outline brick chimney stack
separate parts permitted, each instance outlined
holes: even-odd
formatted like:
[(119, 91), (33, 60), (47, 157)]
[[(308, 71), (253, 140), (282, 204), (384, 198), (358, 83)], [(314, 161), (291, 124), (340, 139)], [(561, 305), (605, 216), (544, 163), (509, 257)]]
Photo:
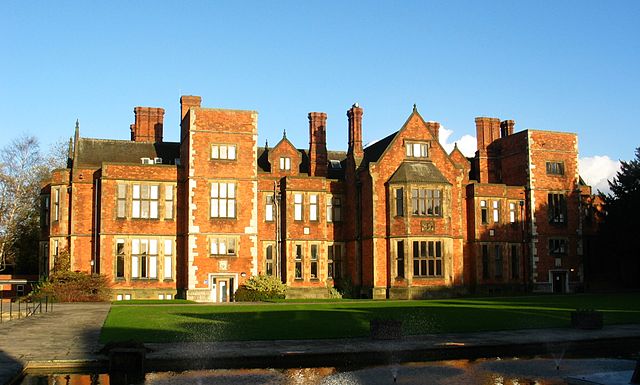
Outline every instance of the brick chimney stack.
[(513, 120), (505, 120), (500, 123), (501, 132), (501, 137), (506, 137), (512, 135), (514, 131), (515, 121)]
[(326, 144), (326, 126), (327, 114), (322, 112), (311, 112), (308, 114), (309, 122), (309, 160), (310, 164), (309, 171), (309, 176), (327, 176), (327, 168), (328, 158)]
[(180, 98), (181, 108), (181, 122), (185, 116), (188, 110), (192, 107), (201, 107), (201, 96), (184, 95)]
[(348, 153), (352, 154), (355, 158), (359, 160), (363, 158), (362, 137), (362, 123), (363, 109), (356, 102), (347, 112), (349, 125), (348, 148)]
[(131, 140), (137, 142), (162, 142), (163, 138), (163, 126), (164, 110), (163, 108), (143, 107), (134, 107), (135, 123), (130, 126), (131, 132)]
[(433, 121), (430, 121), (426, 122), (427, 127), (433, 132), (434, 138), (437, 141), (439, 141), (439, 135), (440, 123)]
[(488, 148), (491, 143), (500, 138), (500, 119), (487, 117), (477, 117), (475, 118), (477, 137), (477, 149), (478, 153), (477, 157), (478, 163), (478, 182), (483, 183), (490, 183), (489, 177), (490, 175), (490, 162)]

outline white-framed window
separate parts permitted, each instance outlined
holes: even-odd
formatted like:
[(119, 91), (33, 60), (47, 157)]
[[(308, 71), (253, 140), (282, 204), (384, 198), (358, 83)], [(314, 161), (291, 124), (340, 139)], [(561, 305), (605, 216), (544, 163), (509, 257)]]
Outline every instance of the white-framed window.
[(210, 239), (210, 254), (212, 257), (227, 256), (235, 256), (237, 253), (237, 245), (238, 239), (234, 236), (212, 236)]
[(45, 195), (41, 197), (41, 208), (40, 219), (41, 227), (48, 227), (50, 222), (50, 195)]
[(211, 211), (210, 213), (212, 218), (235, 218), (236, 214), (236, 185), (232, 182), (213, 182), (211, 185)]
[(560, 256), (566, 256), (567, 254), (568, 249), (567, 244), (567, 239), (561, 238), (552, 238), (548, 240), (549, 244), (549, 252), (551, 255)]
[(492, 208), (493, 222), (495, 223), (499, 223), (500, 219), (500, 203), (498, 200), (494, 200), (493, 202), (492, 200)]
[(166, 185), (165, 188), (165, 195), (164, 193), (165, 201), (165, 209), (164, 218), (167, 219), (173, 219), (174, 215), (174, 186), (170, 185)]
[(342, 220), (341, 211), (341, 198), (334, 196), (327, 196), (327, 209), (326, 213), (327, 217), (327, 222), (339, 222)]
[(117, 185), (117, 212), (116, 214), (117, 218), (125, 218), (126, 216), (126, 199), (127, 185), (121, 183)]
[(157, 239), (132, 239), (131, 244), (131, 276), (135, 279), (157, 279), (158, 247), (158, 243)]
[(115, 274), (116, 278), (120, 278), (121, 279), (125, 277), (125, 239), (116, 239), (116, 263)]
[(165, 280), (169, 280), (173, 278), (173, 240), (165, 239), (164, 242), (164, 256), (163, 277)]
[(303, 194), (299, 193), (295, 193), (294, 196), (294, 220), (301, 221), (303, 216)]
[(299, 280), (303, 279), (303, 245), (299, 244), (295, 244), (295, 263), (294, 278)]
[(341, 271), (343, 251), (343, 245), (336, 243), (327, 246), (327, 278), (337, 279), (341, 277)]
[(57, 187), (56, 189), (53, 189), (53, 220), (54, 222), (59, 220), (60, 212), (60, 191)]
[(310, 247), (310, 278), (313, 279), (317, 279), (319, 278), (318, 273), (318, 245), (316, 244), (311, 244)]
[(517, 219), (517, 206), (516, 202), (509, 202), (509, 222), (512, 223), (516, 223)]
[(428, 147), (429, 149), (428, 143), (422, 142), (406, 142), (405, 144), (407, 157), (420, 158), (428, 158)]
[(268, 275), (273, 276), (274, 274), (274, 245), (272, 244), (267, 244), (265, 250), (265, 274)]
[(549, 223), (565, 224), (567, 219), (567, 204), (565, 194), (561, 193), (548, 193), (548, 209)]
[(266, 195), (265, 200), (265, 220), (268, 221), (273, 221), (274, 219), (274, 199), (273, 195)]
[(279, 162), (280, 170), (290, 170), (291, 168), (291, 158), (289, 157), (280, 157)]
[(442, 195), (440, 190), (420, 188), (411, 188), (412, 215), (417, 216), (442, 216)]
[(211, 159), (234, 160), (236, 159), (236, 145), (222, 144), (211, 144)]
[(416, 240), (412, 242), (413, 260), (413, 276), (418, 277), (439, 277), (443, 276), (443, 261), (442, 242), (440, 241), (426, 240)]
[(309, 220), (312, 221), (317, 221), (318, 219), (318, 195), (316, 194), (311, 194), (309, 197)]
[(139, 184), (134, 184), (132, 187), (132, 218), (158, 219), (159, 185)]
[(486, 200), (482, 200), (480, 201), (481, 219), (481, 223), (483, 224), (487, 224), (488, 222), (488, 213), (487, 202)]
[(550, 161), (546, 162), (546, 173), (552, 175), (564, 175), (564, 164), (563, 162), (555, 161)]

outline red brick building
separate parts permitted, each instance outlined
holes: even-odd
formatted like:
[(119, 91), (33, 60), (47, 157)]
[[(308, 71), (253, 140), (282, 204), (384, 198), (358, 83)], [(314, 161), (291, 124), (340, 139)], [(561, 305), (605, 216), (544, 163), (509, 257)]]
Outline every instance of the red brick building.
[(258, 112), (202, 108), (200, 96), (181, 97), (181, 134), (179, 143), (163, 142), (163, 108), (136, 107), (130, 141), (81, 138), (78, 126), (70, 147), (68, 168), (56, 171), (43, 190), (42, 274), (46, 276), (63, 249), (70, 254), (72, 269), (104, 274), (111, 279), (116, 299), (181, 297), (202, 301), (230, 301), (236, 289), (250, 276), (260, 274), (278, 275), (287, 285), (290, 297), (324, 297), (338, 284), (355, 288), (358, 295), (376, 298), (423, 298), (434, 294), (475, 290), (524, 290), (564, 292), (578, 290), (583, 283), (582, 253), (583, 216), (581, 206), (591, 190), (579, 178), (577, 167), (577, 138), (576, 134), (528, 130), (514, 133), (514, 121), (476, 117), (478, 150), (474, 158), (467, 158), (456, 148), (448, 154), (438, 141), (440, 123), (425, 121), (415, 107), (399, 130), (365, 148), (362, 143), (363, 109), (356, 104), (348, 110), (348, 151), (331, 151), (326, 148), (326, 113), (309, 112), (309, 148), (299, 149), (284, 135), (275, 146), (258, 147)]

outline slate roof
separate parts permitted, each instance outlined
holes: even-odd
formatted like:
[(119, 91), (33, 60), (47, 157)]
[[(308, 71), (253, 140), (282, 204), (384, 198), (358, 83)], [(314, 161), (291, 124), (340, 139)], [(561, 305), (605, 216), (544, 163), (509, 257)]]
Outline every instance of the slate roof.
[[(327, 150), (327, 157), (329, 162), (328, 167), (328, 178), (333, 179), (340, 179), (344, 177), (344, 171), (346, 160), (346, 151), (335, 151)], [(269, 148), (262, 147), (258, 147), (257, 152), (257, 166), (259, 172), (271, 172), (271, 166), (269, 163), (268, 158)], [(308, 174), (309, 170), (309, 163), (308, 150), (302, 149), (297, 149), (301, 155), (301, 163), (298, 171), (302, 174)], [(340, 162), (340, 168), (331, 167), (331, 160)]]
[(363, 149), (364, 156), (363, 161), (363, 165), (367, 166), (366, 165), (371, 162), (377, 162), (391, 142), (395, 137), (399, 131), (397, 131), (380, 140), (372, 144), (371, 144)]
[(440, 171), (432, 162), (426, 161), (419, 162), (403, 162), (389, 180), (389, 183), (409, 183), (413, 182), (428, 183), (450, 184), (449, 182)]
[(94, 167), (100, 167), (103, 162), (122, 163), (141, 163), (141, 158), (163, 158), (163, 164), (175, 164), (175, 159), (180, 157), (180, 143), (168, 142), (155, 143), (139, 142), (135, 142), (128, 140), (110, 140), (87, 138), (79, 138), (77, 145), (78, 149), (77, 155), (74, 160), (75, 165)]

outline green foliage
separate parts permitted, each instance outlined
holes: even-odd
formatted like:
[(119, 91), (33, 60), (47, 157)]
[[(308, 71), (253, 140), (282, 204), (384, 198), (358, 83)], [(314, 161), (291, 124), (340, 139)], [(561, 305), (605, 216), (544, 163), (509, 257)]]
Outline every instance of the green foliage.
[(337, 280), (335, 286), (335, 287), (341, 296), (341, 298), (359, 298), (360, 287), (354, 285), (349, 277), (345, 277)]
[(329, 288), (329, 297), (332, 299), (340, 299), (342, 298), (342, 294), (339, 291), (339, 290), (333, 287), (331, 288)]
[(612, 284), (627, 287), (640, 287), (640, 282), (637, 278), (640, 274), (640, 261), (637, 257), (638, 252), (635, 243), (630, 241), (637, 236), (637, 230), (640, 226), (640, 146), (635, 151), (635, 159), (627, 162), (622, 160), (620, 169), (613, 180), (608, 182), (613, 193), (604, 197), (606, 214), (601, 228), (600, 243), (602, 247), (599, 251), (600, 257), (607, 260), (605, 267), (609, 272), (609, 280)]
[(30, 295), (31, 298), (37, 298), (48, 297), (53, 298), (59, 302), (98, 302), (107, 301), (111, 298), (111, 293), (108, 280), (104, 275), (92, 275), (81, 272), (74, 272), (66, 270), (53, 272), (47, 281), (40, 283)]
[(286, 286), (277, 277), (266, 275), (257, 275), (249, 278), (235, 293), (235, 300), (241, 302), (254, 302), (285, 298), (286, 292)]

